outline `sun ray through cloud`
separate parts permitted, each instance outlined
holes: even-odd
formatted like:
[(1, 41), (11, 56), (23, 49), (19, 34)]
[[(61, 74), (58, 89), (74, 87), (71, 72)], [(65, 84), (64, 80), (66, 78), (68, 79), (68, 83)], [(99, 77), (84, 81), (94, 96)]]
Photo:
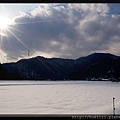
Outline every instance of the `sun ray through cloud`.
[(8, 28), (14, 30), (23, 34), (25, 34), (25, 33), (21, 31), (16, 29), (13, 27), (8, 26)]
[(26, 43), (24, 43), (12, 32), (7, 28), (7, 29), (16, 39), (17, 40), (26, 48), (30, 50), (32, 50), (26, 45), (24, 44)]
[[(7, 40), (9, 44), (10, 48), (12, 48), (10, 41), (8, 34), (6, 37), (7, 37)], [(7, 34), (6, 32), (5, 30), (5, 34)]]
[(15, 24), (28, 24), (37, 23), (48, 22), (52, 22), (50, 21), (54, 22), (52, 21), (57, 21), (61, 19), (52, 20), (54, 19), (50, 20), (44, 20), (32, 21), (20, 22), (15, 22)]

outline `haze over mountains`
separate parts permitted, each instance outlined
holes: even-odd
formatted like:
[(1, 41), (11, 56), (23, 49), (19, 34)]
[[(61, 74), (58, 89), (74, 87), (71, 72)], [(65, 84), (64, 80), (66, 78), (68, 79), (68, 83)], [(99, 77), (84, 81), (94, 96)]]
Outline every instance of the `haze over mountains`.
[(85, 57), (81, 57), (77, 59), (72, 59), (52, 58), (45, 58), (41, 56), (39, 56), (32, 58), (26, 59), (22, 59), (14, 63), (8, 63), (0, 64), (0, 79), (3, 80), (84, 80), (94, 78), (117, 78), (117, 80), (120, 76), (120, 56), (112, 55), (114, 54), (104, 53), (94, 53)]

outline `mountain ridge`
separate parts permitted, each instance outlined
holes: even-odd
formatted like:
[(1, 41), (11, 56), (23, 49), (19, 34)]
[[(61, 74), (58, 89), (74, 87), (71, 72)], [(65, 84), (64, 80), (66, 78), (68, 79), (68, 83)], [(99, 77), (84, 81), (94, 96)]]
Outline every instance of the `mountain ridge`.
[(70, 80), (76, 80), (76, 79), (80, 80), (84, 79), (83, 80), (94, 78), (114, 78), (119, 79), (120, 71), (120, 56), (118, 56), (108, 53), (95, 53), (82, 57), (77, 58), (79, 59), (73, 59), (55, 58), (46, 58), (42, 56), (37, 56), (32, 58), (26, 59), (22, 59), (16, 62), (12, 63), (6, 63), (2, 64), (2, 67), (7, 70), (9, 74), (12, 74), (12, 76), (18, 76), (18, 78), (16, 77), (11, 77), (13, 78), (8, 77), (8, 79), (14, 79), (33, 80), (49, 80), (47, 79), (54, 80), (65, 80), (63, 79)]

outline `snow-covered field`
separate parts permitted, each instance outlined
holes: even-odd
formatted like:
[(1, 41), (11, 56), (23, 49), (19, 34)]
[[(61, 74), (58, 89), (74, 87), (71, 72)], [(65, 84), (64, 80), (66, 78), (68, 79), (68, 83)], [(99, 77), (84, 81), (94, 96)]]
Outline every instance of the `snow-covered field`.
[(115, 103), (116, 113), (120, 114), (120, 83), (115, 82), (103, 81), (52, 81), (0, 81), (0, 114), (18, 113), (27, 114), (31, 113), (36, 114), (66, 114), (70, 113), (75, 114), (113, 114), (113, 97), (115, 97)]

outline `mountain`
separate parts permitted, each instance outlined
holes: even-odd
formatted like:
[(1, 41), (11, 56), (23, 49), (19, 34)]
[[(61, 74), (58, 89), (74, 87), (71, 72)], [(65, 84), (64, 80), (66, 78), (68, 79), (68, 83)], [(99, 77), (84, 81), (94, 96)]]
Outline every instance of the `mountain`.
[(0, 65), (0, 79), (5, 79), (6, 77), (6, 72), (8, 75), (8, 73), (4, 68), (1, 63)]
[(70, 71), (71, 73), (74, 66), (74, 60), (67, 59), (55, 58), (46, 58), (39, 56), (37, 56), (37, 57), (29, 59), (23, 59), (15, 63), (7, 63), (2, 65), (6, 68), (4, 69), (6, 69), (10, 72), (15, 74), (19, 74), (23, 79), (43, 79), (41, 80), (48, 79), (67, 79), (67, 76), (68, 78)]
[(11, 72), (10, 72), (6, 69), (4, 67), (1, 63), (0, 66), (0, 80), (4, 80), (13, 79), (11, 80), (16, 79), (23, 79), (18, 75), (20, 74), (15, 74)]
[(74, 80), (76, 79), (83, 80), (91, 78), (119, 78), (120, 72), (120, 57), (107, 53), (94, 53), (85, 57), (81, 57), (77, 59), (73, 60), (73, 59), (52, 58), (45, 58), (41, 56), (33, 57), (35, 58), (26, 59), (22, 59), (14, 63), (8, 63), (2, 64), (3, 68), (11, 74), (15, 77), (14, 78), (12, 77), (7, 78), (10, 79), (15, 79), (17, 78), (22, 79), (44, 80), (48, 79), (53, 80), (58, 80), (69, 79)]
[(109, 78), (113, 77), (115, 78), (119, 78), (120, 72), (120, 57), (107, 53), (96, 53), (89, 55), (83, 58), (80, 58), (76, 61), (78, 61), (78, 63), (75, 68), (73, 73), (70, 75), (71, 79), (78, 79), (95, 78)]

